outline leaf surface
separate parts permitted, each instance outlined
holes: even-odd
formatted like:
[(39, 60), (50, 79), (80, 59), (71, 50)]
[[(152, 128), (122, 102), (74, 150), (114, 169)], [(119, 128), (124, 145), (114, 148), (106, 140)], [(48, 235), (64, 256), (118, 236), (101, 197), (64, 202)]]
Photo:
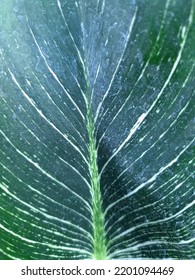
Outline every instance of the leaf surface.
[(103, 0), (81, 1), (43, 0), (28, 1), (16, 0), (10, 1), (2, 0), (0, 4), (0, 214), (0, 259), (129, 259), (133, 258), (144, 259), (191, 259), (195, 258), (195, 91), (195, 1), (184, 1)]

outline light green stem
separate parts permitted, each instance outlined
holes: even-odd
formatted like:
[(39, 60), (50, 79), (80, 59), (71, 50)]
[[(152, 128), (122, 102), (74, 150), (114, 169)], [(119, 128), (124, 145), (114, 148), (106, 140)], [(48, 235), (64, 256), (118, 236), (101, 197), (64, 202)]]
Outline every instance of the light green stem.
[(98, 172), (97, 157), (96, 143), (94, 135), (94, 121), (91, 105), (91, 103), (88, 109), (87, 120), (87, 126), (89, 138), (89, 146), (90, 168), (91, 181), (92, 191), (92, 199), (93, 219), (94, 241), (94, 247), (93, 258), (99, 260), (103, 259), (107, 259), (106, 240), (105, 236), (104, 219), (104, 215), (102, 207), (102, 200), (100, 186), (99, 176)]

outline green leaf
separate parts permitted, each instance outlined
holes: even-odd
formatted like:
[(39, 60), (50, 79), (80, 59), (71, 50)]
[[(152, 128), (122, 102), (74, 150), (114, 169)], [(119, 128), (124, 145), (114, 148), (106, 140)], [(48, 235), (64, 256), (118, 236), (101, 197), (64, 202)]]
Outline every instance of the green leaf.
[(0, 4), (0, 208), (0, 259), (165, 259), (195, 259), (195, 1), (127, 0), (75, 0), (36, 0), (32, 1), (16, 0), (2, 0)]

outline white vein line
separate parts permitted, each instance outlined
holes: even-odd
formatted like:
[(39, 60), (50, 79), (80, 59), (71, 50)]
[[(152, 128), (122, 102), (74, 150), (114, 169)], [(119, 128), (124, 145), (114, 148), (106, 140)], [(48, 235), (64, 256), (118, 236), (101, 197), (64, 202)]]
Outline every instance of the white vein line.
[[(52, 150), (53, 155), (54, 155), (61, 161), (68, 166), (76, 173), (77, 173), (86, 184), (91, 191), (91, 186), (88, 181), (87, 181), (85, 177), (82, 176), (82, 175), (76, 168), (66, 161), (61, 157), (54, 152)], [(42, 146), (43, 145), (50, 153), (51, 151), (44, 142), (42, 142), (36, 134), (25, 125), (22, 120), (18, 117), (19, 122), (20, 122), (31, 135), (33, 135), (37, 141), (41, 142)], [(37, 127), (37, 123), (32, 120), (31, 121), (33, 122), (37, 129), (38, 129), (43, 133), (44, 133), (38, 125)], [(3, 97), (4, 102), (7, 103), (5, 99)], [(11, 110), (12, 113), (15, 113), (13, 112), (15, 111)], [(24, 110), (27, 115), (28, 115), (26, 111)], [(51, 98), (49, 95), (48, 98)], [(54, 102), (53, 99), (52, 102)], [(58, 109), (57, 105), (56, 106)], [(76, 129), (75, 127), (74, 129)], [(63, 115), (63, 112), (62, 113)]]
[(156, 221), (152, 221), (145, 223), (140, 224), (123, 232), (114, 238), (112, 239), (111, 243), (112, 243), (118, 239), (119, 239), (124, 236), (139, 228), (144, 227), (151, 225), (154, 225), (159, 223), (163, 223), (176, 218), (182, 214), (184, 212), (190, 208), (195, 205), (195, 200), (192, 201), (192, 202), (187, 205), (181, 210), (174, 214), (166, 218), (157, 220)]
[[(126, 240), (121, 242), (117, 242), (110, 248), (113, 252), (114, 248), (118, 248), (116, 247), (120, 248), (121, 247), (125, 248), (127, 244), (128, 247), (130, 243), (132, 245), (139, 243), (136, 241), (138, 240), (142, 240), (143, 236), (145, 236), (147, 235), (147, 231), (143, 232), (145, 233), (140, 233), (140, 232)], [(181, 228), (175, 229), (174, 228), (174, 232), (177, 232), (178, 235), (177, 236), (173, 236), (174, 240), (178, 240), (178, 238), (184, 238), (182, 239), (188, 238), (191, 227), (190, 227), (194, 222), (193, 220), (191, 224), (189, 223)], [(152, 233), (156, 235), (154, 236), (162, 236), (162, 234), (167, 238), (170, 232), (171, 233), (173, 232), (170, 230), (167, 231), (165, 228), (164, 231), (154, 230), (156, 231)], [(109, 239), (112, 240), (112, 238)], [(182, 241), (183, 240), (179, 241), (182, 242)], [(177, 224), (177, 221), (176, 222)], [(186, 241), (187, 243), (187, 240)], [(188, 241), (189, 243), (189, 240)], [(190, 241), (191, 243), (191, 240)]]
[[(126, 242), (122, 242), (115, 245), (109, 248), (111, 249), (108, 250), (108, 254), (110, 257), (110, 251), (112, 251), (111, 256), (113, 253), (114, 255), (116, 251), (118, 252), (119, 250), (116, 250), (119, 248), (125, 248), (127, 249), (122, 249), (120, 250), (122, 253), (123, 250), (128, 251), (132, 251), (137, 250), (137, 246), (136, 244), (140, 245), (141, 248), (143, 243), (138, 243), (138, 241), (137, 242), (136, 238), (140, 238), (138, 240), (142, 240), (143, 236), (144, 235), (138, 235), (131, 239), (127, 240)], [(170, 244), (175, 245), (175, 248), (180, 249), (181, 249), (181, 245), (180, 247), (179, 245), (185, 244), (178, 240), (178, 238), (174, 238), (175, 241), (168, 243), (169, 241), (165, 239), (166, 238), (171, 234), (170, 232), (166, 232), (166, 231), (163, 232), (155, 231), (155, 236), (160, 236), (163, 234), (164, 236), (164, 242), (162, 238), (162, 244), (167, 245), (165, 244)], [(151, 241), (146, 241), (149, 242), (155, 242), (155, 240)], [(189, 242), (190, 244), (189, 240), (186, 240), (186, 243)], [(179, 238), (181, 239), (182, 237), (180, 234)], [(146, 245), (151, 245), (149, 244), (148, 244)], [(168, 247), (169, 249), (171, 248), (169, 247)], [(191, 242), (193, 242), (192, 240)]]
[[(182, 84), (181, 88), (176, 96), (168, 108), (171, 108), (172, 104), (173, 106), (174, 104), (179, 96), (179, 95), (181, 92), (183, 88), (185, 88), (186, 85), (191, 75), (192, 71), (193, 71), (195, 66), (195, 62), (194, 62), (189, 72), (189, 73), (186, 78), (183, 84)], [(163, 113), (155, 124), (155, 126), (153, 126), (153, 128), (157, 126), (158, 126), (158, 124), (165, 115), (167, 113)], [(145, 137), (143, 137), (138, 141), (141, 142), (149, 135), (149, 131), (148, 133), (143, 136)], [(181, 110), (181, 111), (182, 112), (177, 115), (181, 115), (181, 113), (185, 110)], [(162, 138), (161, 136), (159, 139)], [(156, 144), (158, 141), (157, 139)], [(169, 130), (168, 128), (167, 131)]]
[(62, 158), (59, 156), (58, 157), (60, 160), (61, 161), (67, 165), (76, 173), (77, 173), (86, 184), (91, 191), (91, 186), (88, 181), (87, 181), (85, 177), (83, 177), (81, 173), (73, 166), (66, 161)]
[(30, 244), (38, 244), (48, 247), (52, 249), (65, 250), (73, 251), (87, 254), (91, 255), (91, 251), (90, 253), (89, 251), (78, 248), (62, 246), (53, 245), (48, 243), (35, 241), (21, 236), (12, 231), (8, 229), (2, 225), (0, 223), (0, 228), (7, 232), (8, 233), (21, 240)]
[[(178, 184), (174, 187), (175, 180), (171, 185), (170, 184), (166, 190), (171, 189), (171, 191), (166, 195), (152, 203), (148, 204), (137, 209), (131, 212), (131, 216), (132, 215), (137, 212), (154, 206), (160, 202), (164, 200), (177, 190), (190, 178), (193, 173), (192, 173), (180, 183)], [(123, 217), (121, 217), (113, 223), (112, 224), (107, 230), (106, 233), (108, 234), (110, 230), (114, 227), (115, 227), (115, 223), (116, 224), (124, 218), (125, 218), (125, 214)], [(175, 175), (173, 180), (171, 177), (171, 179), (162, 185), (157, 189), (153, 192), (150, 193), (150, 195), (152, 195), (156, 192), (159, 192), (169, 181), (174, 180), (177, 176)], [(106, 221), (105, 226), (106, 228), (106, 226), (113, 217), (115, 215), (113, 215)], [(120, 209), (121, 210), (125, 209), (125, 207)], [(116, 231), (111, 234), (114, 235)], [(174, 189), (171, 188), (175, 187), (174, 188)]]
[[(29, 215), (32, 218), (34, 218), (34, 216), (29, 214), (28, 212), (21, 209), (17, 207), (16, 206), (16, 210), (23, 213), (23, 214), (28, 215), (27, 219), (21, 219), (18, 215), (17, 220), (18, 218), (18, 223), (17, 223), (19, 226), (20, 221), (31, 225), (31, 227), (36, 228), (40, 231), (41, 229), (42, 233), (44, 231), (47, 233), (52, 234), (59, 237), (59, 236), (63, 238), (64, 239), (70, 240), (76, 242), (80, 242), (80, 243), (89, 245), (89, 242), (74, 238), (68, 236), (59, 232), (56, 230), (52, 230), (48, 228), (39, 226), (37, 224), (30, 222), (29, 221)], [(12, 216), (15, 216), (15, 213), (10, 212), (1, 207), (0, 206), (0, 210), (1, 210), (7, 213)], [(70, 230), (66, 230), (67, 232), (72, 233)], [(47, 224), (51, 224), (53, 228), (53, 224), (47, 222)], [(47, 235), (47, 239), (51, 239), (48, 237)], [(58, 226), (56, 225), (56, 227), (60, 227)], [(78, 235), (80, 235), (79, 233)]]
[(174, 158), (174, 159), (164, 166), (160, 168), (160, 170), (155, 174), (147, 181), (141, 184), (136, 188), (123, 197), (117, 200), (113, 203), (108, 206), (105, 211), (105, 215), (108, 211), (108, 210), (112, 208), (112, 207), (120, 202), (125, 199), (131, 196), (136, 193), (141, 189), (147, 185), (155, 181), (160, 174), (161, 174), (167, 169), (177, 162), (181, 155), (194, 143), (195, 139), (195, 136), (192, 141), (187, 145), (186, 146), (178, 155), (178, 156)]
[[(76, 173), (77, 173), (86, 184), (91, 191), (91, 187), (89, 183), (86, 179), (87, 178), (83, 177), (81, 173), (73, 166), (58, 155), (54, 152), (52, 151), (53, 154), (61, 161), (68, 166)], [(49, 151), (49, 149), (45, 143), (41, 141), (38, 137), (38, 136), (35, 135), (34, 132), (32, 132), (18, 117), (19, 122), (24, 126), (26, 130), (34, 136), (37, 141), (41, 142), (45, 148)], [(34, 121), (33, 119), (32, 121), (36, 126), (39, 130), (43, 132), (39, 126), (37, 126), (37, 125)], [(2, 98), (5, 103), (7, 104), (7, 101), (3, 98)], [(49, 95), (48, 93), (48, 98), (52, 98)], [(14, 112), (14, 111), (10, 109), (13, 114)], [(58, 108), (57, 105), (56, 107)], [(26, 110), (25, 112), (27, 113)]]
[(64, 188), (69, 191), (74, 195), (80, 199), (86, 205), (88, 210), (92, 213), (92, 211), (91, 207), (87, 201), (86, 201), (79, 195), (75, 192), (69, 188), (63, 183), (52, 176), (47, 172), (39, 166), (39, 164), (35, 162), (27, 156), (14, 146), (14, 145), (4, 133), (0, 129), (0, 132), (3, 136), (8, 142), (17, 152), (19, 154), (24, 158), (31, 164), (37, 168), (40, 172), (49, 178), (56, 183), (60, 185)]
[(66, 21), (61, 5), (60, 1), (58, 0), (57, 1), (57, 5), (59, 9), (59, 10), (64, 22), (69, 34), (72, 41), (76, 50), (81, 63), (85, 74), (86, 76), (86, 69), (85, 64), (83, 60), (80, 52), (76, 44), (73, 36)]
[[(65, 25), (67, 29), (71, 39), (73, 43), (77, 53), (82, 66), (86, 83), (88, 84), (89, 78), (88, 80), (89, 75), (87, 66), (85, 65), (86, 61), (86, 59), (83, 60), (80, 52), (77, 46), (73, 36), (69, 28), (68, 24), (66, 20), (62, 9), (61, 4), (59, 0), (57, 0), (57, 5), (59, 9), (61, 15)], [(82, 89), (81, 91), (83, 98), (84, 96), (85, 103), (88, 109), (88, 107), (89, 103), (87, 98)], [(79, 3), (75, 2), (76, 7), (78, 8), (78, 4)], [(79, 88), (81, 89), (80, 85)], [(79, 84), (80, 83), (76, 84), (79, 85)]]
[(194, 11), (193, 6), (192, 4), (191, 12), (189, 18), (189, 22), (187, 28), (185, 29), (185, 33), (183, 37), (183, 41), (181, 43), (179, 52), (177, 57), (172, 68), (168, 77), (159, 93), (154, 101), (146, 113), (144, 113), (141, 115), (133, 126), (133, 127), (130, 131), (128, 136), (127, 137), (120, 145), (112, 155), (107, 161), (102, 168), (100, 174), (100, 178), (104, 170), (108, 164), (116, 155), (125, 145), (131, 138), (136, 132), (140, 127), (141, 125), (145, 120), (145, 119), (148, 115), (153, 109), (158, 101), (162, 95), (165, 89), (169, 83), (181, 59), (182, 54), (187, 38), (188, 33), (191, 25), (193, 21), (193, 13)]
[(48, 120), (42, 112), (42, 111), (37, 108), (34, 102), (21, 87), (17, 80), (16, 79), (14, 75), (8, 67), (8, 70), (14, 83), (15, 83), (20, 90), (23, 95), (34, 108), (43, 119), (55, 130), (72, 146), (75, 150), (79, 152), (79, 153), (82, 157), (84, 161), (88, 164), (88, 162), (84, 155), (83, 154), (78, 147), (69, 140), (67, 136), (60, 131), (52, 122)]
[(67, 209), (77, 215), (81, 217), (91, 225), (92, 225), (92, 223), (89, 218), (85, 216), (77, 211), (75, 211), (75, 210), (68, 207), (54, 200), (48, 196), (47, 196), (38, 190), (27, 184), (19, 178), (13, 173), (5, 166), (0, 163), (1, 166), (6, 170), (21, 183), (23, 184), (33, 192), (37, 193), (40, 196), (38, 197), (43, 197), (44, 199), (49, 201), (53, 203), (53, 204), (61, 207), (67, 210)]
[(107, 161), (102, 168), (100, 172), (99, 177), (101, 178), (103, 172), (106, 167), (109, 163), (116, 155), (125, 145), (131, 138), (134, 133), (135, 133), (140, 126), (141, 124), (144, 120), (146, 116), (146, 113), (143, 113), (138, 119), (136, 123), (134, 125), (130, 131), (130, 132), (128, 136), (116, 150), (112, 155)]
[[(64, 21), (66, 26), (68, 30), (69, 36), (70, 34), (71, 39), (74, 44), (76, 48), (76, 50), (79, 56), (79, 60), (80, 60), (84, 71), (85, 81), (86, 79), (86, 75), (85, 71), (87, 67), (85, 67), (85, 65), (84, 61), (81, 56), (81, 54), (79, 50), (76, 45), (75, 41), (66, 21), (62, 10), (60, 2), (59, 3), (58, 7), (60, 10), (61, 16), (63, 17), (63, 21)], [(78, 79), (73, 74), (71, 70), (70, 72), (71, 76), (72, 76), (81, 92), (82, 95), (85, 102), (86, 108), (88, 107), (88, 100), (86, 96), (86, 95), (81, 87), (81, 85), (79, 83)], [(75, 5), (79, 12), (80, 12), (79, 8), (79, 4), (75, 1)], [(82, 23), (81, 21), (81, 26), (84, 26), (83, 25), (83, 21)], [(69, 69), (70, 71), (70, 68), (68, 64), (67, 66)], [(83, 29), (82, 29), (83, 27), (81, 27), (82, 31), (83, 34)], [(83, 40), (82, 41), (83, 43)], [(83, 49), (84, 51), (84, 48)]]
[[(119, 174), (119, 176), (112, 182), (112, 186), (129, 168), (139, 160), (155, 146), (161, 138), (163, 138), (165, 135), (178, 120), (180, 116), (181, 116), (184, 111), (185, 113), (185, 111), (190, 103), (190, 102), (189, 100), (186, 104), (178, 114), (177, 117), (164, 132), (160, 135), (157, 141), (155, 142), (146, 150), (133, 162)], [(129, 182), (127, 182), (126, 184), (127, 186)]]
[(195, 237), (193, 238), (192, 238), (188, 240), (182, 240), (178, 243), (181, 244), (187, 244), (195, 242)]
[(100, 0), (97, 0), (96, 9), (97, 12), (98, 10), (98, 8)]
[[(116, 238), (120, 234), (117, 232), (120, 232), (120, 227), (119, 229), (115, 231), (115, 232), (110, 235), (109, 234), (109, 239), (110, 241), (108, 242), (112, 244), (112, 240)], [(136, 239), (140, 236), (142, 239), (143, 234), (139, 232), (136, 233), (136, 238), (134, 235), (132, 238), (129, 236), (128, 242), (132, 239)], [(123, 242), (117, 242), (117, 245), (115, 245), (120, 247), (124, 246), (122, 244), (126, 243), (126, 241), (121, 241)], [(176, 230), (178, 232), (182, 232), (186, 227), (187, 229), (187, 225), (184, 229), (184, 226), (181, 230), (181, 228)], [(115, 228), (114, 223), (106, 233), (107, 235), (108, 233), (113, 226), (114, 229), (114, 226)], [(145, 226), (147, 226), (148, 222), (150, 225), (150, 222), (148, 219), (146, 222), (145, 220)], [(132, 217), (134, 216), (134, 212), (131, 213)], [(189, 192), (186, 192), (188, 193), (193, 190), (192, 189), (192, 187)], [(134, 223), (138, 222), (135, 219)], [(155, 214), (155, 209), (154, 212), (151, 213)], [(139, 216), (142, 217), (144, 217), (144, 215)], [(152, 222), (154, 223), (156, 221), (150, 221)], [(184, 194), (182, 196), (186, 195), (186, 193)], [(165, 233), (167, 233), (166, 231), (165, 229)], [(121, 220), (123, 220), (122, 218)], [(162, 204), (161, 205), (162, 207)], [(134, 231), (134, 228), (133, 229)], [(157, 235), (157, 232), (156, 233)]]
[(93, 99), (95, 86), (99, 73), (101, 66), (101, 62), (100, 62), (97, 68), (96, 75), (95, 76), (94, 83), (92, 88), (91, 97), (91, 101)]
[(71, 74), (73, 77), (78, 87), (81, 92), (85, 102), (86, 108), (88, 105), (88, 101), (86, 96), (82, 88), (81, 87), (81, 86), (78, 81), (76, 77), (71, 73)]
[[(153, 51), (153, 50), (158, 42), (160, 38), (162, 30), (163, 30), (163, 25), (164, 25), (167, 12), (169, 4), (170, 4), (170, 0), (167, 0), (165, 8), (165, 13), (164, 11), (163, 18), (161, 24), (160, 31), (158, 35), (155, 43), (148, 59), (143, 69), (142, 70), (140, 75), (136, 81), (134, 87), (133, 85), (133, 89), (130, 91), (129, 95), (126, 100), (117, 113), (113, 118), (113, 120), (115, 120), (118, 115), (121, 111), (125, 105), (126, 103), (129, 99), (133, 90), (138, 83), (142, 77), (145, 71), (146, 70), (151, 58)], [(107, 111), (103, 114), (102, 119), (106, 114), (108, 110), (107, 108)], [(117, 93), (117, 96), (121, 91), (121, 89), (119, 89)], [(97, 131), (100, 125), (101, 121), (100, 121), (98, 126), (97, 129)], [(102, 138), (102, 135), (99, 141), (98, 146)], [(110, 125), (113, 121), (111, 121), (111, 123), (107, 126), (109, 127)], [(115, 100), (117, 98), (116, 96), (116, 98), (113, 99)], [(106, 132), (104, 132), (103, 137), (105, 133)]]
[(97, 109), (94, 120), (96, 122), (99, 115), (100, 109), (106, 97), (107, 97), (114, 80), (117, 73), (120, 65), (124, 57), (125, 52), (127, 48), (128, 43), (130, 38), (135, 21), (137, 14), (138, 9), (136, 6), (135, 11), (135, 12), (132, 18), (128, 32), (128, 33), (124, 47), (120, 58), (117, 65), (112, 77), (109, 85), (107, 90), (106, 91), (103, 97), (101, 102), (99, 104), (97, 108)]
[[(128, 97), (121, 107), (117, 112), (115, 116), (114, 116), (109, 124), (106, 128), (104, 132), (100, 138), (98, 142), (97, 149), (99, 149), (100, 144), (106, 133), (111, 124), (113, 123), (119, 114), (122, 110), (130, 96), (128, 96)], [(172, 105), (177, 98), (179, 94), (178, 94), (174, 100), (171, 105)], [(159, 123), (161, 119), (164, 115), (165, 114), (161, 115), (161, 117), (158, 121)], [(105, 112), (105, 114), (109, 111), (109, 107)], [(142, 139), (143, 140), (149, 133), (145, 135)], [(144, 116), (144, 112), (143, 114), (139, 117), (143, 117)], [(192, 68), (191, 70), (193, 70), (194, 64)], [(191, 75), (188, 75), (187, 79), (188, 81), (188, 77)], [(184, 82), (184, 83), (185, 84), (187, 81)], [(119, 92), (121, 91), (117, 92), (117, 95)], [(133, 90), (130, 92), (131, 93)], [(134, 126), (136, 125), (135, 123)]]
[[(47, 96), (48, 98), (52, 103), (59, 111), (66, 120), (68, 121), (75, 131), (83, 141), (84, 143), (84, 139), (83, 137), (73, 124), (61, 110), (57, 105), (49, 93), (41, 83), (37, 76), (35, 74), (32, 70), (31, 68), (31, 70), (33, 75), (40, 85), (40, 86)], [(32, 88), (32, 87), (30, 84), (29, 86)], [(56, 89), (55, 92), (57, 93)], [(81, 90), (82, 92), (82, 89)]]
[[(114, 248), (118, 247), (125, 248), (127, 244), (128, 246), (129, 244), (133, 245), (138, 243), (137, 238), (141, 238), (142, 239), (147, 233), (147, 231), (144, 232), (146, 233), (139, 233), (133, 236), (129, 239), (121, 242), (116, 242), (115, 245), (114, 244), (111, 248), (112, 252)], [(181, 243), (182, 244), (184, 242), (185, 238), (188, 238), (189, 234), (191, 228), (189, 222), (187, 226), (185, 223), (185, 226), (179, 229), (176, 229), (176, 232), (181, 235), (173, 236), (174, 240), (178, 240), (179, 237), (180, 241), (181, 242), (177, 241), (177, 244)], [(166, 231), (166, 228), (163, 232), (158, 230), (153, 233), (157, 236), (161, 236), (163, 233), (166, 239), (170, 231)], [(186, 244), (188, 242), (193, 242), (193, 238), (189, 240), (186, 240)], [(184, 240), (180, 240), (183, 238)]]
[[(54, 155), (61, 161), (66, 165), (70, 167), (75, 173), (77, 173), (86, 184), (91, 191), (91, 186), (88, 181), (87, 181), (85, 177), (83, 177), (81, 173), (73, 166), (68, 162), (54, 152), (52, 150), (53, 155)], [(37, 140), (43, 144), (48, 151), (48, 152), (52, 152), (50, 150), (45, 143), (40, 140), (27, 126), (20, 120), (20, 122), (36, 139)]]
[(98, 8), (99, 2), (101, 0), (97, 0), (96, 10)]
[[(81, 91), (83, 98), (85, 102), (86, 108), (88, 104), (88, 102), (86, 96), (83, 91), (76, 77), (75, 77), (70, 69), (70, 66), (65, 62), (67, 67), (69, 70), (70, 74), (73, 78), (77, 84), (77, 85)], [(54, 43), (54, 44), (56, 48), (56, 50), (59, 54), (62, 59), (63, 59), (63, 57), (60, 51), (59, 50), (59, 49), (56, 42), (54, 38), (52, 36)]]
[(60, 86), (66, 94), (79, 113), (81, 115), (82, 119), (86, 119), (85, 118), (83, 114), (79, 108), (70, 95), (63, 85), (60, 81), (56, 74), (55, 73), (51, 68), (48, 63), (47, 60), (44, 55), (37, 41), (31, 28), (29, 27), (30, 32), (36, 45), (38, 50), (46, 65), (49, 71)]
[(149, 63), (153, 53), (153, 51), (158, 43), (161, 36), (162, 30), (163, 32), (163, 27), (165, 23), (166, 15), (167, 17), (168, 8), (171, 2), (171, 0), (167, 0), (165, 6), (163, 17), (160, 28), (160, 30), (156, 39), (156, 41), (153, 48), (147, 61), (140, 75), (135, 84), (136, 86), (142, 77)]
[(11, 255), (8, 253), (4, 251), (0, 248), (0, 252), (7, 256), (11, 259), (16, 260), (20, 260), (20, 259), (15, 257), (12, 255)]
[[(103, 0), (102, 3), (101, 12), (100, 13), (100, 17), (103, 13), (105, 8), (105, 0)], [(99, 1), (98, 0), (98, 2), (99, 2)]]
[[(43, 217), (52, 221), (56, 221), (62, 223), (67, 226), (68, 225), (74, 229), (75, 229), (79, 230), (81, 235), (83, 234), (90, 239), (93, 240), (93, 238), (89, 232), (88, 232), (84, 229), (66, 220), (63, 220), (54, 216), (52, 216), (40, 210), (20, 199), (15, 195), (9, 191), (9, 188), (5, 183), (1, 184), (0, 182), (0, 189), (2, 189), (5, 193), (13, 198), (19, 202), (32, 210), (32, 211), (37, 212), (43, 216), (45, 216)], [(70, 234), (75, 234), (75, 231), (72, 231), (68, 230), (72, 233)], [(78, 232), (77, 234), (79, 234)]]
[(175, 245), (177, 246), (181, 243), (175, 242), (171, 242), (164, 240), (165, 241), (161, 240), (155, 240), (151, 241), (147, 241), (143, 243), (138, 244), (125, 249), (117, 250), (109, 255), (109, 256), (107, 257), (112, 258), (116, 255), (123, 253), (126, 253), (134, 251), (138, 251), (140, 248), (141, 247), (149, 246), (153, 245), (157, 245), (161, 244), (166, 245)]

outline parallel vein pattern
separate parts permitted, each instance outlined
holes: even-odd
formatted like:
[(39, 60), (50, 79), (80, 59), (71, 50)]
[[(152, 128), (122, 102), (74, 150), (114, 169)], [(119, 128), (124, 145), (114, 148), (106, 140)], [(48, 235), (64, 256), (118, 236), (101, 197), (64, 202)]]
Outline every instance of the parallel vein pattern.
[(3, 0), (0, 4), (0, 144), (0, 259), (163, 259), (195, 259), (195, 253), (195, 46), (195, 1), (172, 1), (126, 0), (122, 1), (106, 0), (88, 0), (65, 1), (61, 0), (9, 1)]

